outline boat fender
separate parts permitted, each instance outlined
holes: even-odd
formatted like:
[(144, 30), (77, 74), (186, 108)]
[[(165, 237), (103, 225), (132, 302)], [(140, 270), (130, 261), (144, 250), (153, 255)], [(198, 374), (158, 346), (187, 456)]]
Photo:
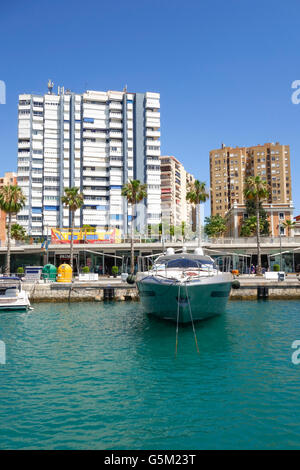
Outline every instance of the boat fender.
[(126, 280), (128, 284), (134, 284), (136, 280), (136, 276), (132, 274), (130, 274), (128, 275)]
[(240, 282), (238, 280), (234, 280), (232, 283), (232, 288), (235, 289), (239, 289), (240, 287)]

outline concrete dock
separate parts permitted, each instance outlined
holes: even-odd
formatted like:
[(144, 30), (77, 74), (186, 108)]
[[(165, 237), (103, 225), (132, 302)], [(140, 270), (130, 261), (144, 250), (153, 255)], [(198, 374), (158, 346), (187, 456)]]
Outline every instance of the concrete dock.
[(254, 300), (258, 298), (281, 299), (300, 299), (300, 283), (295, 274), (289, 274), (284, 281), (267, 280), (263, 277), (253, 276), (254, 277), (246, 276), (240, 276), (235, 279), (240, 283), (240, 289), (231, 289), (230, 298), (232, 300), (240, 300), (245, 299), (250, 300)]
[[(98, 301), (109, 300), (122, 301), (129, 300), (138, 301), (139, 297), (137, 289), (135, 284), (131, 285), (123, 282), (119, 279), (109, 278), (104, 278), (98, 281), (81, 282), (77, 281), (70, 283), (31, 282), (24, 282), (23, 287), (29, 294), (31, 302), (65, 302)], [(300, 299), (300, 283), (296, 275), (287, 275), (284, 281), (267, 280), (262, 277), (239, 276), (235, 279), (241, 284), (238, 289), (231, 288), (230, 300), (254, 300), (258, 298), (273, 299)]]
[(118, 301), (129, 300), (139, 300), (138, 293), (136, 285), (130, 285), (115, 279), (104, 279), (100, 281), (90, 282), (82, 282), (76, 281), (72, 283), (50, 282), (45, 283), (41, 281), (33, 283), (25, 282), (23, 284), (23, 289), (28, 292), (31, 302), (69, 302), (92, 301), (114, 300)]

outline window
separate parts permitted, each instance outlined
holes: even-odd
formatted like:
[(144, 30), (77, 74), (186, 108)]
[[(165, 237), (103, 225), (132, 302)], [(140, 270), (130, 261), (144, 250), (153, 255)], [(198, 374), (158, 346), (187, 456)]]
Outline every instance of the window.
[(279, 213), (279, 218), (280, 220), (284, 220), (284, 213), (282, 212)]

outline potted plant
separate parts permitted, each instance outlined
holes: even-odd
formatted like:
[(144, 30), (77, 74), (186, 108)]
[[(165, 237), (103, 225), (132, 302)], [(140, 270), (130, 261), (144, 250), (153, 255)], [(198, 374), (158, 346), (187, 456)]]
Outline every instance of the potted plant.
[(119, 272), (119, 270), (118, 266), (112, 266), (112, 274), (114, 278), (116, 278)]
[(18, 267), (17, 270), (17, 275), (20, 279), (21, 278), (24, 276), (24, 268), (22, 267)]
[(90, 271), (90, 270), (89, 266), (85, 266), (82, 268), (82, 272), (85, 273), (89, 273)]
[(274, 264), (273, 267), (273, 271), (275, 272), (279, 272), (280, 271), (280, 267), (279, 264)]

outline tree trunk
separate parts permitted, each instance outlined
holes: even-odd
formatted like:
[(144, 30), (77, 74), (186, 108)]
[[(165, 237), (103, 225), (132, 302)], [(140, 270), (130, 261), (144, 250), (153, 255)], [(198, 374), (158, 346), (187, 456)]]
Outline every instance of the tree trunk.
[(198, 247), (201, 247), (202, 243), (201, 242), (201, 206), (199, 202), (198, 207)]
[(131, 228), (131, 274), (134, 274), (134, 226), (135, 208), (135, 204), (132, 204), (132, 209)]
[(70, 265), (73, 270), (73, 243), (74, 225), (74, 211), (71, 211), (71, 233), (70, 250)]
[(8, 217), (7, 234), (7, 252), (6, 259), (5, 274), (10, 275), (10, 254), (11, 236), (11, 230), (12, 218), (12, 214), (10, 213), (8, 213)]
[(257, 201), (256, 205), (256, 209), (257, 227), (257, 231), (256, 229), (257, 235), (257, 274), (259, 274), (260, 275), (262, 271), (261, 260), (261, 256), (260, 237), (260, 222), (259, 205), (259, 201)]

